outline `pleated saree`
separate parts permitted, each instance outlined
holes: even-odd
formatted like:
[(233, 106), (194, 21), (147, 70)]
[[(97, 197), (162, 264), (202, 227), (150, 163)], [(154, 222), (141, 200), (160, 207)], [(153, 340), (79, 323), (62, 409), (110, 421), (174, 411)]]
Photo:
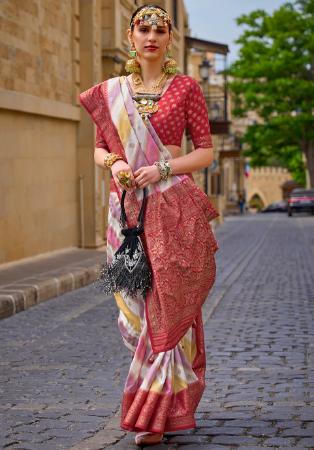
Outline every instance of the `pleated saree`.
[[(124, 342), (134, 355), (125, 385), (122, 401), (121, 428), (132, 431), (148, 431), (159, 433), (195, 427), (194, 414), (203, 392), (206, 365), (201, 308), (215, 280), (215, 264), (214, 255), (218, 247), (209, 223), (217, 214), (206, 196), (195, 184), (189, 175), (183, 174), (149, 186), (144, 228), (143, 242), (153, 274), (152, 288), (146, 296), (129, 297), (121, 293), (116, 293), (115, 297), (119, 310), (118, 325)], [(82, 93), (80, 99), (100, 131), (105, 136), (111, 136), (110, 150), (121, 155), (134, 171), (143, 166), (152, 165), (156, 160), (172, 158), (170, 152), (161, 141), (150, 121), (144, 123), (133, 103), (130, 85), (126, 77), (117, 77), (101, 83)], [(109, 263), (122, 241), (120, 223), (120, 190), (111, 182), (107, 239), (107, 256)], [(143, 192), (138, 189), (127, 194), (126, 207), (130, 227), (135, 225)]]

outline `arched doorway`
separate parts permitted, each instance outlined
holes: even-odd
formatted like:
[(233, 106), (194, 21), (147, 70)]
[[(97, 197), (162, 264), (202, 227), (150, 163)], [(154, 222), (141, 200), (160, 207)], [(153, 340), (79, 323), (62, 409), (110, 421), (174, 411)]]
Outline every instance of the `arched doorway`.
[(260, 195), (257, 193), (255, 193), (250, 199), (248, 203), (250, 209), (254, 211), (261, 211), (266, 206)]

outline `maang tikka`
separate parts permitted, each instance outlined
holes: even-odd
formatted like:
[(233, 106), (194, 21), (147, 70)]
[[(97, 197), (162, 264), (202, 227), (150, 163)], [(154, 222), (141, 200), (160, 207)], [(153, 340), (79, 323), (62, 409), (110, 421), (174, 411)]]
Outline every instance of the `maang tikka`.
[(170, 26), (171, 28), (172, 20), (170, 16), (169, 16), (167, 12), (157, 7), (152, 6), (148, 6), (141, 9), (135, 16), (130, 24), (131, 28), (138, 24), (140, 25), (144, 23), (148, 23), (153, 29), (157, 29), (159, 23), (162, 22), (164, 26)]
[(139, 63), (136, 58), (137, 54), (135, 47), (133, 42), (130, 50), (129, 53), (129, 54), (131, 58), (128, 60), (127, 60), (125, 68), (126, 72), (131, 73), (139, 73), (141, 72), (141, 68)]

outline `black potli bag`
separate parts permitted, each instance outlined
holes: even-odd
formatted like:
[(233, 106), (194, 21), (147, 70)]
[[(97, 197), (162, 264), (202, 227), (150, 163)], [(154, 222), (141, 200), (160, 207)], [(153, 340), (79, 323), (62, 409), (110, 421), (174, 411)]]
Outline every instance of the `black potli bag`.
[(126, 191), (123, 191), (121, 201), (121, 212), (120, 223), (122, 228), (121, 232), (125, 237), (123, 242), (115, 254), (112, 262), (103, 266), (97, 281), (97, 286), (107, 295), (117, 292), (122, 292), (130, 296), (141, 294), (145, 296), (147, 291), (151, 286), (151, 272), (140, 236), (144, 230), (144, 220), (147, 197), (146, 187), (143, 190), (143, 198), (137, 222), (137, 226), (132, 228), (128, 228), (127, 223), (127, 218), (124, 206)]

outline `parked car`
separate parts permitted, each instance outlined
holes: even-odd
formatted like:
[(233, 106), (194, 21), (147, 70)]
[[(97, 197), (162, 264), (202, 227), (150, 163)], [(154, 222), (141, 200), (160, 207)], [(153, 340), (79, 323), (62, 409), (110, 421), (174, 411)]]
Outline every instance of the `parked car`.
[(276, 212), (286, 212), (287, 210), (287, 202), (285, 201), (278, 201), (280, 202), (275, 202), (270, 204), (265, 208), (261, 211), (263, 213)]
[(310, 212), (314, 215), (314, 189), (294, 189), (291, 193), (288, 200), (288, 216), (292, 216), (296, 212)]

